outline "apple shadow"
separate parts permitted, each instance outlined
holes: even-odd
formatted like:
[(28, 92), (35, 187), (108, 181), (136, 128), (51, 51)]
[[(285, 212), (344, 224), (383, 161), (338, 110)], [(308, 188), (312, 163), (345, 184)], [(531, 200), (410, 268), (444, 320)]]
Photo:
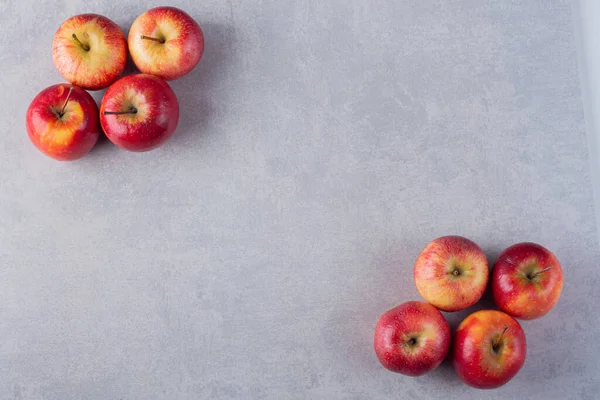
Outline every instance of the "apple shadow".
[(100, 136), (99, 134), (98, 140), (95, 146), (92, 150), (93, 152), (95, 148), (100, 148), (102, 147), (110, 144), (110, 142), (102, 129), (100, 131)]
[(188, 74), (169, 83), (175, 92), (179, 100), (180, 108), (179, 123), (175, 134), (171, 141), (176, 144), (188, 142), (193, 137), (205, 132), (206, 127), (210, 125), (215, 108), (212, 98), (223, 98), (213, 94), (217, 88), (222, 87), (226, 74), (227, 66), (233, 57), (234, 29), (232, 25), (228, 25), (212, 23), (203, 23), (199, 20), (205, 39), (204, 53), (198, 65)]
[[(100, 133), (97, 141), (94, 147), (90, 151), (86, 157), (95, 157), (100, 154), (104, 153), (104, 151), (112, 146), (112, 143), (108, 139), (100, 125)], [(88, 91), (95, 101), (98, 107), (99, 108), (106, 89), (94, 91)]]
[(100, 128), (100, 134), (97, 141), (95, 145), (85, 157), (90, 159), (90, 160), (105, 156), (105, 153), (110, 151), (114, 146), (106, 136), (103, 130)]
[(422, 379), (426, 380), (430, 380), (437, 383), (435, 384), (439, 386), (439, 382), (443, 382), (444, 386), (445, 387), (454, 389), (465, 385), (457, 376), (452, 363), (451, 355), (452, 349), (448, 352), (448, 355), (440, 365), (436, 369), (425, 375)]
[(120, 78), (130, 75), (132, 75), (140, 73), (133, 61), (133, 60), (130, 54), (128, 54), (126, 63), (125, 68)]

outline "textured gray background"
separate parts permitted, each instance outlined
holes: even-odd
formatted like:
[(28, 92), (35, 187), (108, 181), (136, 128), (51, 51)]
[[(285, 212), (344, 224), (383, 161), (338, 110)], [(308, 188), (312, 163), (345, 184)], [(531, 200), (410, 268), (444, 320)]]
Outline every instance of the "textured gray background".
[[(206, 34), (206, 54), (197, 70), (172, 84), (181, 101), (182, 117), (176, 136), (163, 148), (147, 154), (125, 153), (104, 141), (84, 160), (66, 164), (47, 159), (28, 142), (23, 116), (30, 101), (42, 88), (61, 81), (50, 59), (53, 33), (63, 20), (80, 12), (98, 12), (115, 20), (126, 30), (135, 17), (156, 2), (90, 0), (41, 2), (6, 0), (0, 4), (0, 106), (3, 131), (0, 147), (0, 399), (463, 399), (469, 396), (485, 399), (593, 399), (600, 393), (600, 345), (598, 247), (570, 2), (557, 0), (487, 1), (310, 0), (174, 1), (198, 20)], [(379, 314), (401, 302), (419, 298), (412, 280), (412, 264), (422, 247), (436, 235), (459, 233), (479, 242), (493, 260), (505, 246), (528, 239), (551, 247), (562, 262), (567, 280), (558, 307), (541, 320), (523, 323), (529, 341), (527, 362), (518, 377), (496, 391), (475, 391), (459, 382), (448, 363), (429, 375), (415, 379), (389, 373), (378, 364), (372, 348), (372, 332)], [(448, 316), (454, 327), (465, 316), (464, 312)]]

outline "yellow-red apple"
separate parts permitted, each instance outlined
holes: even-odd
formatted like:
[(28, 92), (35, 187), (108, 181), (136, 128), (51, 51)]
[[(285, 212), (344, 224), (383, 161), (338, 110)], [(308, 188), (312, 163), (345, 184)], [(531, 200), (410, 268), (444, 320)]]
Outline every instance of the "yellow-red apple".
[(127, 57), (127, 43), (123, 33), (118, 25), (111, 20), (103, 16), (95, 14), (82, 14), (70, 18), (61, 25), (54, 36), (53, 45), (53, 57), (54, 63), (61, 75), (69, 82), (88, 90), (97, 90), (107, 87), (118, 79), (125, 69)]
[(130, 29), (128, 39), (129, 48), (134, 63), (141, 72), (155, 75), (167, 80), (172, 80), (180, 77), (190, 72), (199, 63), (204, 51), (204, 38), (202, 30), (196, 21), (184, 11), (174, 7), (158, 7), (149, 10), (140, 15), (133, 23)]
[(430, 242), (419, 255), (414, 266), (414, 278), (418, 291), (427, 302), (444, 311), (458, 311), (473, 305), (482, 297), (487, 285), (489, 274), (488, 262), (485, 255), (479, 246), (470, 240), (459, 236), (444, 236)]
[(524, 364), (526, 356), (526, 339), (525, 334), (519, 323), (511, 316), (503, 312), (495, 310), (482, 310), (471, 314), (461, 322), (454, 337), (452, 355), (452, 360), (454, 368), (461, 380), (472, 387), (483, 389), (492, 389), (504, 385), (516, 375)]
[(99, 138), (100, 128), (98, 114), (98, 108), (93, 98), (85, 90), (70, 84), (57, 84), (49, 87), (40, 92), (32, 101), (26, 113), (26, 126), (30, 140), (38, 149), (48, 156), (61, 161), (71, 161), (81, 158), (93, 148)]
[(102, 127), (109, 140), (119, 147), (126, 150), (139, 152), (148, 151), (160, 146), (172, 136), (177, 126), (179, 117), (179, 105), (176, 95), (166, 81), (156, 76), (145, 74), (137, 74), (122, 78), (108, 88), (102, 100), (100, 110), (100, 119)]
[(560, 263), (552, 252), (540, 245), (533, 243), (519, 243), (508, 248), (501, 253), (492, 270), (491, 285), (494, 301), (500, 309), (517, 318), (528, 320), (538, 318), (546, 314), (554, 307), (560, 296), (563, 284), (563, 272)]
[(451, 340), (451, 334), (449, 326), (446, 320), (439, 310), (424, 302), (411, 301), (389, 310), (380, 317), (375, 329), (374, 346), (377, 357), (383, 366), (391, 371), (411, 376), (420, 376), (438, 367), (447, 355)]

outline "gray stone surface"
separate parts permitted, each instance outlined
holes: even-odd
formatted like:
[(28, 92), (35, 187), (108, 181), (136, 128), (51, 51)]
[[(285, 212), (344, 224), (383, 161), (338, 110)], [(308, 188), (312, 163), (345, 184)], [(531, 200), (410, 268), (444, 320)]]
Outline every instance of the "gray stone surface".
[[(182, 118), (176, 135), (165, 147), (147, 154), (129, 154), (104, 141), (82, 161), (64, 164), (46, 158), (28, 142), (24, 122), (25, 110), (37, 91), (62, 80), (51, 62), (51, 36), (64, 19), (81, 12), (98, 12), (115, 20), (126, 30), (135, 17), (155, 2), (84, 0), (4, 1), (0, 3), (0, 77), (3, 132), (0, 144), (0, 399), (466, 399), (594, 399), (600, 391), (600, 346), (598, 245), (570, 4), (560, 0), (482, 1), (213, 0), (169, 2), (187, 10), (204, 28), (208, 47), (199, 68), (172, 84), (181, 102)], [(566, 279), (562, 299), (549, 316), (523, 324), (528, 340), (528, 358), (520, 374), (502, 389), (480, 392), (462, 385), (447, 362), (428, 376), (415, 379), (389, 373), (379, 365), (372, 348), (372, 331), (379, 315), (397, 303), (420, 298), (412, 281), (412, 264), (423, 246), (434, 237), (452, 233), (468, 236), (483, 246), (492, 261), (504, 247), (519, 241), (532, 240), (551, 248), (563, 263)], [(447, 315), (454, 327), (467, 313)]]

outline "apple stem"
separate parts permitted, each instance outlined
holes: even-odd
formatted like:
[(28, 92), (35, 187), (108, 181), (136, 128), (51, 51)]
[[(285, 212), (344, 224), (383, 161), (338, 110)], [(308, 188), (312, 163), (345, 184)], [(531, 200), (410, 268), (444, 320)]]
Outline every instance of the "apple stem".
[(75, 33), (71, 35), (73, 36), (72, 37), (77, 44), (82, 47), (85, 51), (89, 51), (90, 49), (89, 45), (86, 45), (81, 42), (77, 37)]
[(165, 43), (165, 40), (163, 39), (158, 39), (156, 38), (143, 35), (142, 34), (141, 39), (142, 39), (154, 41), (163, 44)]
[(59, 116), (62, 117), (64, 115), (65, 109), (70, 99), (73, 89), (73, 87), (71, 86), (68, 93), (67, 97), (60, 112), (59, 111)]
[(106, 111), (102, 114), (107, 115), (116, 115), (131, 114), (135, 114), (139, 111), (134, 107), (130, 107), (127, 111)]
[(532, 275), (531, 274), (531, 279), (542, 273), (547, 271), (553, 268), (552, 267), (552, 266), (545, 268), (539, 271), (538, 271)]
[(492, 345), (492, 349), (497, 353), (500, 347), (500, 343), (503, 337), (503, 336), (508, 329), (508, 325), (505, 325), (503, 330), (498, 339), (494, 341)]
[(499, 339), (502, 339), (503, 336), (508, 329), (508, 325), (505, 325), (503, 330), (501, 334)]

